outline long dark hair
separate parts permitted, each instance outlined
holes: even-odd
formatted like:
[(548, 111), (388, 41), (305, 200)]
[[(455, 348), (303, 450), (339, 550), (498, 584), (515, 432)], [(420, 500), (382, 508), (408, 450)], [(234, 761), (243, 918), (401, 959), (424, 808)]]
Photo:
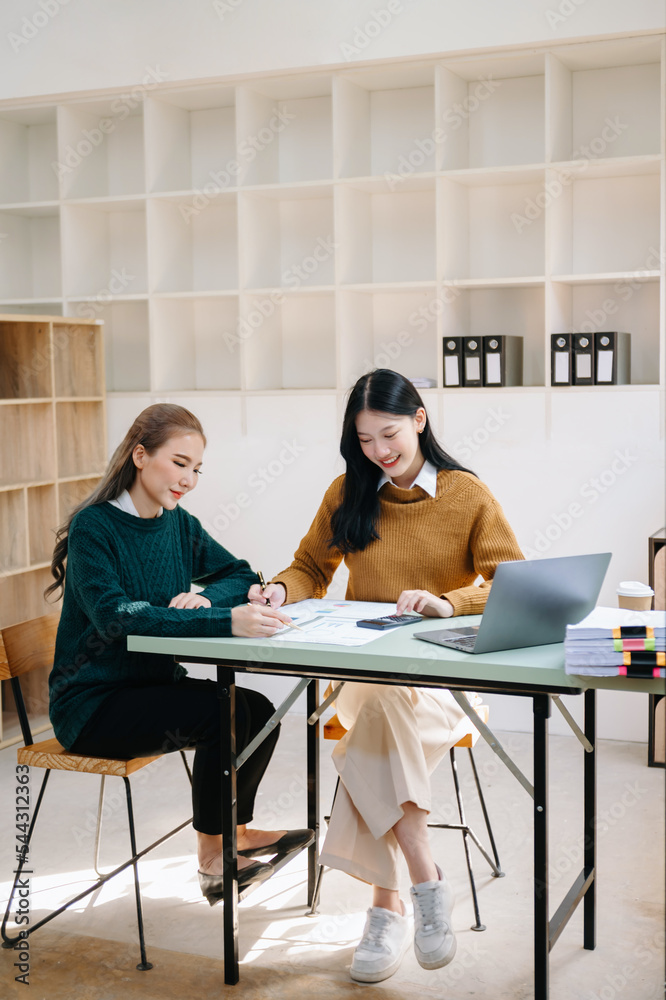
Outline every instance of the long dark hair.
[[(340, 445), (340, 452), (347, 463), (342, 502), (331, 518), (332, 535), (328, 545), (344, 553), (362, 551), (370, 542), (379, 539), (378, 526), (380, 503), (377, 486), (382, 470), (364, 455), (359, 440), (355, 422), (358, 414), (365, 410), (388, 414), (414, 416), (419, 408), (425, 405), (411, 381), (397, 372), (387, 369), (377, 369), (362, 376), (351, 389), (344, 416)], [(419, 439), (422, 455), (438, 470), (444, 469), (470, 472), (444, 451), (436, 439), (427, 417)]]
[(56, 543), (52, 559), (51, 573), (55, 581), (44, 592), (45, 597), (58, 590), (64, 590), (65, 564), (68, 548), (68, 537), (71, 521), (78, 512), (88, 506), (115, 499), (133, 484), (137, 472), (133, 457), (133, 450), (141, 443), (148, 454), (152, 454), (171, 437), (180, 433), (195, 432), (201, 436), (205, 446), (206, 440), (200, 420), (183, 406), (162, 403), (149, 406), (140, 413), (115, 451), (102, 478), (92, 493), (73, 509), (56, 533)]

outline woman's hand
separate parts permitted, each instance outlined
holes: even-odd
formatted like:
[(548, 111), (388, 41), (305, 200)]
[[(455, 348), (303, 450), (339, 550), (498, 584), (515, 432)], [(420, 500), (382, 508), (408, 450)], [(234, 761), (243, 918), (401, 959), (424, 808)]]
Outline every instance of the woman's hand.
[(454, 613), (453, 607), (447, 599), (438, 597), (425, 590), (405, 590), (399, 596), (396, 606), (396, 614), (407, 614), (413, 612), (419, 613), (431, 617), (451, 617)]
[(168, 606), (169, 608), (192, 609), (203, 607), (210, 608), (211, 604), (210, 600), (198, 593), (188, 592), (186, 593), (181, 593), (172, 598)]
[(267, 600), (272, 608), (278, 608), (284, 603), (286, 596), (286, 588), (280, 583), (275, 584), (269, 583), (263, 590), (259, 584), (255, 584), (251, 586), (248, 592), (248, 599), (251, 603), (266, 606)]
[(291, 618), (283, 612), (272, 609), (265, 605), (251, 604), (234, 607), (231, 611), (231, 630), (233, 636), (253, 638), (269, 637), (273, 635), (286, 624), (291, 623)]

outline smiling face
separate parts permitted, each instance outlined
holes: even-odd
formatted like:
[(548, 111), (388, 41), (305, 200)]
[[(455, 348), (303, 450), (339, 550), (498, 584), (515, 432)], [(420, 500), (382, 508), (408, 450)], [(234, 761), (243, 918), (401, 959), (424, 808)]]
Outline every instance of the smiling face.
[(426, 410), (421, 407), (416, 412), (414, 416), (389, 414), (375, 411), (364, 410), (359, 413), (355, 421), (359, 442), (364, 455), (383, 470), (398, 487), (410, 488), (424, 462), (424, 458), (420, 448), (419, 434), (426, 424)]
[(133, 450), (133, 459), (137, 470), (134, 482), (130, 488), (129, 493), (140, 516), (144, 518), (153, 518), (159, 514), (160, 508), (173, 509), (184, 495), (195, 488), (203, 458), (204, 442), (199, 433), (190, 432), (172, 436), (150, 455), (141, 444)]

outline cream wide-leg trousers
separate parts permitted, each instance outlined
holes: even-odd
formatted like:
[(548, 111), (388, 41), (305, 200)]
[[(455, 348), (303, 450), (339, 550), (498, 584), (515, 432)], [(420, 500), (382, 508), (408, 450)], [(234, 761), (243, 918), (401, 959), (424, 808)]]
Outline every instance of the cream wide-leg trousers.
[(403, 815), (402, 803), (409, 801), (429, 812), (431, 807), (430, 775), (446, 753), (473, 727), (448, 690), (417, 688), (347, 682), (338, 695), (335, 706), (339, 720), (348, 731), (333, 749), (333, 759), (340, 781), (320, 859), (320, 864), (338, 869), (367, 882), (389, 889), (398, 889), (401, 852), (392, 828)]

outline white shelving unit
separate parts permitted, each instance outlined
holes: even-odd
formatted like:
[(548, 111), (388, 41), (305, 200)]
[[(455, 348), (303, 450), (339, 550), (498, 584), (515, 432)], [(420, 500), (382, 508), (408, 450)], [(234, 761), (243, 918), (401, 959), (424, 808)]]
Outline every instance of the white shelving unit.
[(636, 386), (664, 387), (666, 304), (666, 62), (664, 34), (639, 36), (403, 62), (180, 85), (161, 84), (131, 107), (114, 93), (78, 95), (69, 100), (0, 104), (0, 312), (77, 315), (105, 321), (107, 388), (114, 393), (168, 394), (207, 390), (241, 395), (308, 390), (345, 390), (364, 369), (377, 363), (434, 379), (441, 390), (443, 335), (519, 334), (525, 339), (524, 391), (565, 392), (549, 388), (550, 334), (588, 327), (632, 332), (632, 379)]

